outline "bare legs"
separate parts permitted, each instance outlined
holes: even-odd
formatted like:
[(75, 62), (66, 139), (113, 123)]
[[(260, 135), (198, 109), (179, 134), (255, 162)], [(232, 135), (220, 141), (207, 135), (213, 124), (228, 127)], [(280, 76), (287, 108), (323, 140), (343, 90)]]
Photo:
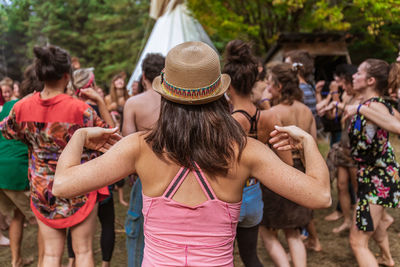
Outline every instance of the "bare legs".
[(375, 232), (372, 237), (378, 245), (380, 249), (381, 253), (380, 257), (377, 260), (379, 264), (389, 266), (394, 266), (395, 264), (392, 258), (390, 251), (389, 240), (387, 230), (389, 227), (394, 221), (393, 217), (388, 214), (384, 209), (383, 211), (381, 221), (379, 225), (376, 229)]
[(338, 171), (337, 183), (338, 193), (338, 197), (342, 211), (342, 212), (344, 219), (343, 224), (338, 227), (334, 228), (333, 231), (335, 233), (339, 233), (347, 229), (350, 229), (351, 225), (351, 200), (349, 190), (349, 179), (350, 175), (348, 171), (348, 168), (338, 166)]
[(57, 267), (61, 266), (61, 259), (64, 248), (65, 238), (65, 229), (55, 229), (48, 226), (42, 222), (38, 218), (37, 220), (38, 224), (42, 238), (44, 246), (44, 254), (42, 264), (42, 266), (51, 267)]
[(37, 239), (38, 243), (38, 267), (43, 267), (44, 249), (44, 244), (42, 234), (40, 232), (40, 227), (38, 227)]
[(75, 266), (79, 267), (81, 266), (90, 267), (94, 267), (94, 263), (92, 245), (93, 237), (95, 232), (97, 209), (97, 204), (96, 206), (86, 219), (81, 223), (71, 228), (72, 241), (72, 245), (75, 255)]
[[(350, 232), (350, 244), (358, 263), (360, 267), (378, 267), (378, 261), (368, 247), (368, 241), (372, 236), (379, 246), (381, 250), (381, 256), (379, 259), (380, 263), (389, 266), (394, 266), (394, 262), (391, 255), (390, 250), (387, 229), (393, 221), (393, 218), (387, 214), (382, 206), (370, 204), (370, 211), (371, 215), (374, 225), (375, 230), (372, 232), (365, 232), (358, 229), (355, 223), (352, 225)], [(354, 217), (354, 222), (355, 222), (355, 215)]]
[(322, 249), (322, 247), (320, 241), (318, 237), (317, 229), (316, 228), (314, 219), (312, 219), (307, 226), (307, 230), (309, 234), (309, 236), (307, 240), (305, 242), (305, 246), (309, 249), (311, 249), (317, 252), (321, 251)]
[(23, 260), (21, 256), (21, 245), (23, 234), (24, 215), (22, 213), (19, 209), (15, 209), (13, 218), (10, 224), (9, 231), (10, 240), (10, 244), (12, 259), (12, 267), (22, 266), (30, 263), (34, 260), (31, 256), (28, 260)]
[[(76, 266), (78, 267), (82, 266), (89, 267), (94, 266), (94, 263), (92, 249), (92, 239), (95, 229), (95, 220), (97, 212), (97, 204), (88, 217), (81, 223), (71, 228), (72, 238), (72, 243), (76, 257)], [(37, 220), (38, 222), (41, 239), (44, 245), (44, 254), (42, 264), (42, 266), (51, 267), (60, 267), (66, 236), (66, 229), (55, 229), (48, 226), (39, 220)]]
[[(281, 267), (290, 267), (289, 259), (284, 249), (279, 241), (277, 237), (277, 231), (272, 230), (267, 228), (263, 226), (260, 226), (260, 233), (267, 251), (275, 265)], [(307, 262), (306, 254), (306, 250), (299, 231), (295, 229), (284, 229), (285, 234), (289, 248), (293, 264), (296, 267), (301, 267), (306, 266), (306, 260)]]

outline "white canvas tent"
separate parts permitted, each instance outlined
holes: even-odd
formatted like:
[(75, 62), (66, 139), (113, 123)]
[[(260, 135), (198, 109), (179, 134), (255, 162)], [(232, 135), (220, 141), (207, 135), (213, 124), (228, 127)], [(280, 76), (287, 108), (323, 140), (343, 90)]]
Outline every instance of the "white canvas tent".
[(210, 39), (198, 21), (191, 17), (187, 9), (185, 4), (174, 0), (169, 1), (161, 0), (152, 0), (152, 8), (149, 14), (153, 17), (157, 14), (162, 14), (165, 9), (164, 14), (158, 18), (133, 72), (129, 80), (127, 87), (130, 90), (132, 83), (138, 80), (142, 73), (141, 65), (143, 60), (148, 53), (160, 53), (165, 56), (171, 48), (184, 42), (191, 41), (201, 41), (206, 43), (215, 49)]

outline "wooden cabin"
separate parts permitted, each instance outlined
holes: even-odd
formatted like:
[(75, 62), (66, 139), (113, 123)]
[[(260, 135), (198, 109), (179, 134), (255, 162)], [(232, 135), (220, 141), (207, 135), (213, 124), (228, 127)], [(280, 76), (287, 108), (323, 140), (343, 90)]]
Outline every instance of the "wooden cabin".
[(267, 64), (273, 61), (278, 61), (282, 62), (286, 53), (293, 50), (304, 50), (309, 52), (314, 57), (315, 75), (315, 81), (322, 80), (332, 80), (332, 75), (337, 65), (345, 63), (351, 64), (351, 60), (347, 46), (353, 37), (349, 34), (343, 33), (284, 33), (279, 36), (277, 41), (267, 53), (264, 63)]

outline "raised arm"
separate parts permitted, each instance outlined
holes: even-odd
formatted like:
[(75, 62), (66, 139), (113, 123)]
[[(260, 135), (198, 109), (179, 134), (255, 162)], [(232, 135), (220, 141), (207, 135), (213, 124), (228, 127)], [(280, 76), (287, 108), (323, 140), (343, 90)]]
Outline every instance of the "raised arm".
[(115, 126), (114, 120), (113, 120), (111, 115), (107, 108), (107, 106), (105, 103), (104, 99), (92, 88), (86, 88), (80, 90), (80, 96), (84, 98), (87, 98), (93, 101), (97, 104), (99, 110), (100, 116), (107, 124), (109, 126), (112, 128), (116, 127)]
[[(127, 176), (135, 171), (135, 162), (139, 154), (139, 134), (130, 135), (116, 143), (120, 138), (116, 133), (117, 128), (111, 129), (107, 129), (97, 127), (93, 128), (82, 128), (76, 131), (71, 139), (63, 151), (58, 161), (53, 188), (53, 195), (61, 197), (68, 198), (83, 194), (113, 183)], [(98, 157), (83, 164), (80, 161), (84, 146), (88, 148), (103, 151), (108, 150), (106, 153)]]
[[(359, 110), (359, 113), (365, 116), (369, 120), (380, 127), (390, 132), (400, 135), (400, 115), (398, 111), (394, 109), (394, 116), (389, 113), (387, 109), (383, 104), (375, 103), (371, 103), (371, 106), (362, 105)], [(345, 118), (348, 118), (357, 114), (357, 110), (359, 105), (348, 105), (345, 109)]]
[[(249, 139), (243, 159), (245, 163), (249, 165), (251, 176), (256, 177), (267, 187), (276, 193), (303, 206), (314, 209), (330, 207), (331, 203), (329, 173), (324, 159), (318, 150), (318, 148), (312, 136), (294, 126), (287, 127), (278, 127), (278, 129), (288, 131), (291, 135), (296, 134), (297, 146), (302, 149), (304, 153), (306, 173), (303, 173), (296, 169), (283, 163), (268, 147)], [(288, 144), (285, 138), (286, 133), (279, 133), (272, 142), (278, 140), (279, 146), (274, 146), (281, 150)]]

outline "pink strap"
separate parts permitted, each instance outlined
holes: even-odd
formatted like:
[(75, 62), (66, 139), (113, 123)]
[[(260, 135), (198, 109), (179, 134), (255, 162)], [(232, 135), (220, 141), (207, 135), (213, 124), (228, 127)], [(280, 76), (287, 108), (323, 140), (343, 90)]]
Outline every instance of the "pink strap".
[(164, 197), (168, 198), (172, 198), (174, 195), (176, 191), (184, 180), (187, 175), (189, 172), (188, 168), (182, 167), (180, 169), (165, 191), (163, 195)]

